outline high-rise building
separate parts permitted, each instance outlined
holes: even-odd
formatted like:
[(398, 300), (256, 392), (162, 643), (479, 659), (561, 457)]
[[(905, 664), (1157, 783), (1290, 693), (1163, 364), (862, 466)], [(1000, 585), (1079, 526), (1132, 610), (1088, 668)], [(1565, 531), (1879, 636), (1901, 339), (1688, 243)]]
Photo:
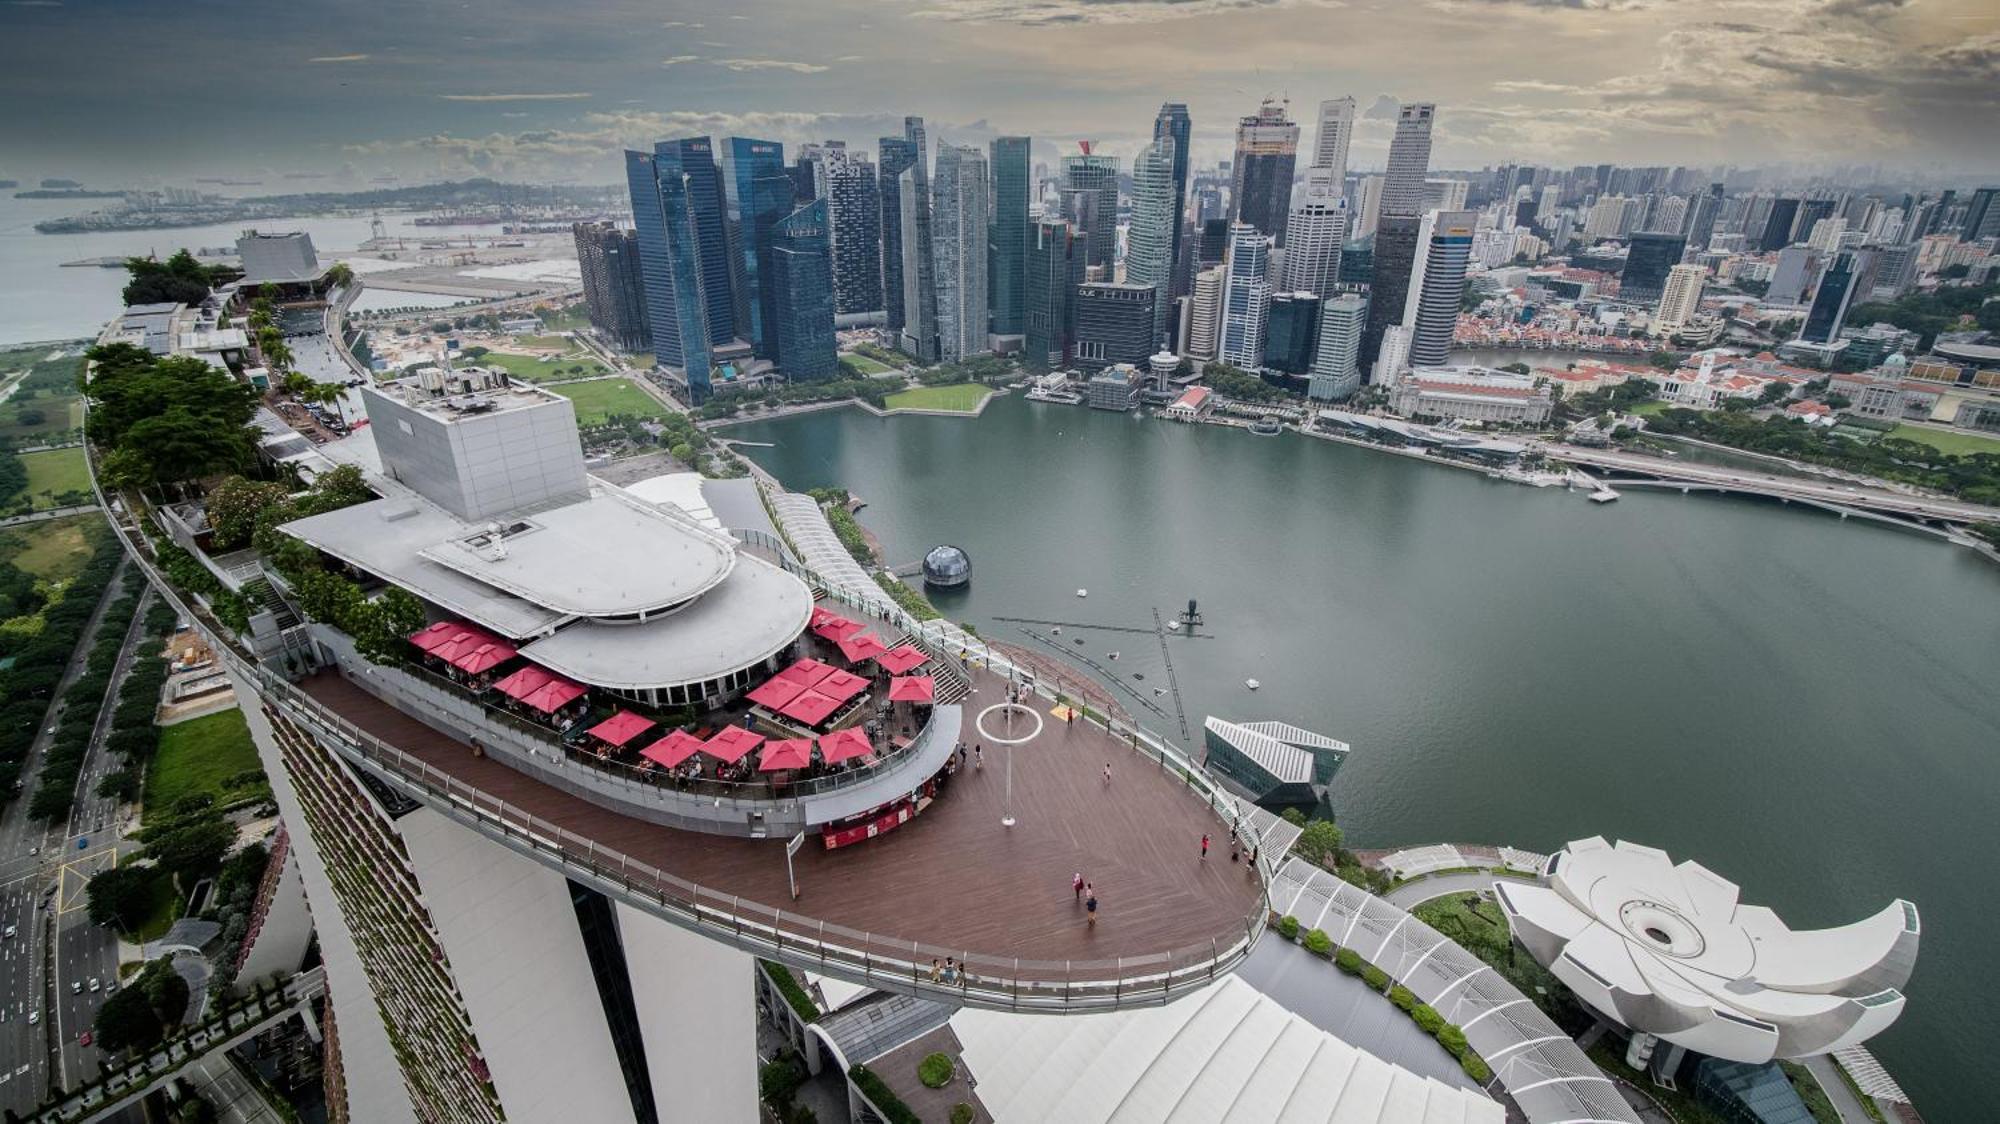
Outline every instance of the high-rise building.
[(1960, 228), (1961, 240), (1969, 242), (2000, 234), (2000, 187), (1986, 186), (1975, 190), (1968, 202), (1963, 223)]
[(1361, 339), (1366, 323), (1366, 297), (1358, 293), (1344, 292), (1322, 301), (1318, 332), (1307, 397), (1321, 401), (1338, 401), (1350, 396), (1360, 387), (1361, 371), (1358, 363)]
[(752, 138), (729, 137), (724, 151), (728, 215), (735, 237), (737, 260), (733, 274), (736, 317), (758, 358), (775, 358), (774, 326), (775, 296), (769, 283), (771, 239), (773, 227), (793, 211), (794, 180), (785, 166), (782, 143)]
[(1002, 136), (990, 142), (991, 206), (988, 255), (988, 298), (991, 303), (989, 332), (1008, 348), (1024, 334), (1028, 229), (1031, 192), (1030, 169), (1030, 138), (1023, 136)]
[(932, 228), (939, 352), (939, 359), (950, 362), (988, 352), (989, 307), (987, 290), (988, 270), (988, 169), (984, 153), (975, 147), (940, 144), (932, 187)]
[(899, 340), (900, 349), (922, 363), (934, 363), (939, 359), (938, 311), (929, 180), (920, 160), (905, 170), (899, 180), (904, 321)]
[(1351, 208), (1353, 237), (1360, 238), (1372, 236), (1375, 232), (1379, 219), (1384, 176), (1363, 176), (1356, 181)]
[(1152, 286), (1159, 294), (1152, 304), (1155, 321), (1147, 355), (1151, 355), (1164, 338), (1167, 318), (1171, 308), (1174, 232), (1179, 225), (1174, 209), (1175, 197), (1174, 170), (1176, 159), (1172, 137), (1163, 137), (1142, 148), (1133, 163), (1133, 201), (1127, 236), (1125, 275), (1127, 283)]
[(882, 285), (885, 329), (895, 337), (904, 329), (904, 294), (901, 201), (901, 176), (917, 161), (918, 153), (912, 142), (900, 137), (881, 137), (878, 142), (878, 192), (880, 203), (880, 270)]
[(1262, 363), (1264, 334), (1270, 294), (1268, 270), (1271, 239), (1247, 223), (1237, 222), (1230, 226), (1230, 242), (1223, 293), (1220, 337), (1218, 351), (1220, 361), (1245, 370), (1255, 369)]
[(1289, 219), (1289, 240), (1284, 252), (1284, 289), (1289, 292), (1309, 292), (1321, 297), (1331, 294), (1339, 279), (1341, 251), (1348, 234), (1348, 209), (1330, 169), (1312, 168), (1307, 171), (1304, 190)]
[(1158, 349), (1154, 342), (1155, 320), (1154, 306), (1159, 297), (1156, 285), (1110, 282), (1086, 282), (1076, 287), (1074, 363), (1089, 373), (1117, 363), (1142, 364)]
[(832, 261), (836, 315), (855, 315), (882, 311), (884, 306), (881, 235), (882, 202), (875, 164), (864, 155), (842, 149), (827, 150), (819, 159), (817, 180), (827, 205), (827, 227)]
[(1655, 336), (1667, 336), (1687, 325), (1698, 311), (1707, 273), (1706, 268), (1698, 263), (1687, 263), (1670, 266), (1651, 330)]
[(1306, 374), (1312, 368), (1321, 299), (1314, 293), (1276, 293), (1269, 300), (1262, 363), (1264, 367), (1296, 375)]
[(1086, 266), (1101, 268), (1104, 279), (1110, 279), (1117, 252), (1118, 164), (1117, 157), (1093, 152), (1091, 141), (1079, 141), (1080, 152), (1064, 156), (1061, 162), (1064, 215), (1079, 231), (1086, 240), (1087, 251)]
[(1791, 238), (1793, 242), (1804, 241), (1809, 237), (1815, 226), (1820, 220), (1832, 217), (1837, 210), (1837, 201), (1833, 199), (1807, 199), (1801, 201), (1794, 222)]
[(1436, 366), (1448, 364), (1478, 215), (1471, 211), (1431, 211), (1423, 217), (1417, 243), (1418, 254), (1407, 290), (1402, 326), (1410, 330), (1409, 363), (1414, 366)]
[(710, 386), (711, 348), (707, 311), (710, 306), (704, 295), (703, 249), (699, 228), (689, 204), (688, 179), (675, 162), (659, 152), (625, 152), (628, 189), (632, 205), (646, 298), (649, 328), (657, 365), (682, 374), (691, 397), (698, 402), (707, 396)]
[(1380, 342), (1378, 354), (1372, 366), (1371, 385), (1392, 386), (1410, 367), (1411, 329), (1396, 323), (1385, 328)]
[(1620, 299), (1632, 303), (1650, 306), (1658, 300), (1664, 288), (1670, 268), (1681, 261), (1685, 247), (1685, 239), (1679, 234), (1641, 232), (1633, 234), (1628, 243), (1628, 253), (1621, 276)]
[(1424, 186), (1424, 200), (1421, 210), (1425, 212), (1432, 210), (1461, 210), (1465, 208), (1471, 185), (1467, 180), (1449, 178), (1426, 178)]
[(1226, 270), (1218, 265), (1206, 269), (1195, 275), (1191, 288), (1189, 323), (1186, 333), (1188, 358), (1200, 361), (1212, 361), (1218, 358), (1223, 298)]
[(1830, 344), (1837, 340), (1856, 289), (1858, 259), (1856, 253), (1843, 251), (1835, 256), (1821, 277), (1799, 338), (1810, 343)]
[(1724, 186), (1720, 183), (1713, 183), (1706, 192), (1695, 196), (1691, 204), (1687, 228), (1687, 245), (1689, 249), (1698, 252), (1708, 249), (1715, 230), (1723, 198)]
[(771, 326), (778, 369), (792, 382), (822, 381), (836, 377), (840, 370), (835, 335), (836, 293), (827, 199), (818, 199), (773, 224), (768, 281), (774, 295), (775, 316)]
[(1340, 192), (1346, 175), (1356, 111), (1356, 101), (1351, 95), (1322, 101), (1319, 106), (1318, 122), (1311, 167), (1328, 170), (1336, 192)]
[(1277, 246), (1284, 246), (1300, 128), (1288, 118), (1284, 103), (1266, 99), (1255, 115), (1240, 118), (1236, 132), (1231, 189), (1233, 218), (1269, 235)]
[(1764, 252), (1774, 252), (1791, 244), (1801, 201), (1795, 198), (1780, 198), (1772, 201), (1758, 244)]
[(699, 248), (699, 263), (709, 339), (718, 344), (734, 341), (744, 333), (737, 321), (733, 280), (738, 266), (729, 251), (728, 211), (723, 180), (709, 137), (693, 137), (661, 142), (655, 146), (655, 158), (684, 177), (686, 200)]
[(1411, 288), (1410, 279), (1418, 249), (1420, 218), (1413, 215), (1385, 214), (1379, 218), (1372, 245), (1368, 323), (1362, 346), (1363, 365), (1373, 364), (1379, 355), (1384, 334), (1389, 327), (1400, 322), (1407, 296)]
[(1227, 257), (1229, 241), (1229, 220), (1222, 218), (1211, 218), (1202, 221), (1196, 229), (1194, 263), (1200, 270), (1224, 264)]
[(1170, 256), (1172, 275), (1171, 289), (1174, 296), (1186, 295), (1192, 262), (1188, 247), (1189, 221), (1187, 214), (1187, 192), (1191, 152), (1191, 119), (1186, 106), (1181, 103), (1168, 102), (1163, 104), (1155, 120), (1154, 140), (1171, 139), (1173, 146), (1173, 232)]
[(1780, 249), (1764, 295), (1765, 303), (1780, 306), (1794, 306), (1803, 304), (1824, 259), (1808, 247), (1801, 245), (1791, 245)]
[(1029, 226), (1025, 299), (1025, 323), (1024, 362), (1034, 370), (1065, 369), (1073, 352), (1075, 294), (1084, 277), (1085, 248), (1069, 223), (1060, 220), (1040, 219)]
[(1420, 214), (1426, 191), (1425, 180), (1429, 165), (1435, 109), (1432, 103), (1412, 103), (1399, 106), (1397, 123), (1389, 151), (1380, 207), (1380, 215), (1415, 216)]
[(573, 224), (573, 232), (588, 313), (593, 329), (608, 343), (624, 352), (647, 352), (652, 346), (637, 234), (606, 222)]

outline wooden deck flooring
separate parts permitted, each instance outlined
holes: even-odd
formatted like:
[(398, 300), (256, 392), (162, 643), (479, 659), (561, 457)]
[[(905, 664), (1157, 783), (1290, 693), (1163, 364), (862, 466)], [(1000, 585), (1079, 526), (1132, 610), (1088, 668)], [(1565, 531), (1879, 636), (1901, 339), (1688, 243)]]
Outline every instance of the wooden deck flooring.
[[(1093, 961), (1229, 946), (1262, 919), (1259, 889), (1245, 862), (1230, 863), (1228, 829), (1177, 776), (1081, 721), (1068, 725), (1044, 712), (1044, 733), (1014, 751), (1014, 828), (1001, 826), (1006, 757), (988, 745), (983, 770), (963, 770), (924, 814), (884, 836), (829, 853), (810, 835), (796, 862), (802, 897), (790, 906), (782, 842), (724, 837), (667, 828), (617, 814), (560, 791), (490, 759), (472, 757), (468, 747), (392, 707), (336, 674), (322, 673), (299, 684), (305, 691), (364, 730), (481, 791), (618, 852), (710, 889), (890, 939), (960, 950), (983, 957)], [(979, 709), (1005, 700), (1006, 685), (990, 673), (974, 672), (974, 694), (964, 701), (968, 742)], [(1094, 883), (1101, 907), (1094, 931), (1070, 888), (1077, 870)], [(1207, 860), (1199, 858), (1203, 832), (1215, 838)]]

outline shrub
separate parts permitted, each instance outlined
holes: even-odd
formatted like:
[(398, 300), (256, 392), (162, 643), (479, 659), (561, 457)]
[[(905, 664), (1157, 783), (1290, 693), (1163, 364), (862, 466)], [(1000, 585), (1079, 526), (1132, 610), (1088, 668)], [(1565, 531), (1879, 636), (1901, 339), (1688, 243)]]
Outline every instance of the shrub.
[(1297, 941), (1299, 933), (1300, 923), (1295, 916), (1287, 915), (1277, 921), (1277, 929), (1284, 938), (1289, 941)]
[(815, 1002), (787, 967), (774, 961), (761, 961), (762, 965), (788, 1004), (803, 1023), (815, 1022), (821, 1014)]
[(1315, 928), (1305, 934), (1303, 944), (1307, 951), (1323, 958), (1331, 957), (1334, 952), (1334, 944), (1330, 936), (1320, 929)]
[(1427, 1004), (1419, 1004), (1410, 1011), (1411, 1016), (1418, 1026), (1428, 1034), (1435, 1036), (1446, 1024), (1442, 1016)]
[(886, 1118), (889, 1124), (921, 1124), (921, 1118), (904, 1103), (880, 1077), (863, 1065), (857, 1063), (848, 1070), (849, 1078), (859, 1090)]
[(917, 1069), (919, 1079), (928, 1088), (940, 1088), (949, 1083), (955, 1075), (956, 1068), (951, 1056), (941, 1052), (934, 1052), (924, 1057), (919, 1063)]
[(1475, 1052), (1468, 1050), (1459, 1057), (1461, 1067), (1468, 1077), (1483, 1085), (1492, 1078), (1492, 1072), (1489, 1065)]
[(1403, 986), (1398, 984), (1391, 987), (1388, 993), (1389, 1000), (1398, 1008), (1406, 1013), (1410, 1012), (1416, 1004), (1416, 999), (1413, 993)]
[(789, 1102), (805, 1077), (787, 1059), (779, 1058), (761, 1065), (759, 1072), (759, 1096), (765, 1103), (775, 1106)]
[(972, 1105), (964, 1101), (953, 1105), (949, 1115), (950, 1124), (971, 1124), (976, 1114)]
[(1437, 1042), (1456, 1058), (1461, 1058), (1465, 1055), (1468, 1045), (1463, 1029), (1453, 1024), (1446, 1024), (1437, 1031)]
[(1382, 991), (1389, 985), (1389, 978), (1386, 972), (1371, 964), (1365, 966), (1362, 974), (1362, 978), (1368, 987), (1377, 991)]
[(1350, 975), (1361, 975), (1364, 966), (1364, 962), (1356, 951), (1350, 948), (1342, 948), (1334, 955), (1334, 962), (1340, 970)]

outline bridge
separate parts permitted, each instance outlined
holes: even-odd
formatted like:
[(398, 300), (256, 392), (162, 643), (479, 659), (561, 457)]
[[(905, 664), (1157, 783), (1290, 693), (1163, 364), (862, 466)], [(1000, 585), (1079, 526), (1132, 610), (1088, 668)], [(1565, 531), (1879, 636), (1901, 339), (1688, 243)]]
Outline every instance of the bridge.
[(1865, 518), (1957, 538), (1965, 525), (1980, 522), (2000, 522), (2000, 508), (1918, 494), (1812, 478), (1780, 476), (1749, 469), (1693, 463), (1660, 457), (1550, 443), (1540, 449), (1547, 459), (1591, 468), (1615, 480), (1620, 488), (1653, 488), (1755, 495), (1819, 508), (1842, 516)]

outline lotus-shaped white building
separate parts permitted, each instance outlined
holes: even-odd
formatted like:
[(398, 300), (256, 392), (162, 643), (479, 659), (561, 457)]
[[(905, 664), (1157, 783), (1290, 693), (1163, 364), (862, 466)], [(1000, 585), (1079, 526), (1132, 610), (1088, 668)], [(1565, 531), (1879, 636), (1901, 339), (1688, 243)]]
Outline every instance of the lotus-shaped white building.
[(1836, 929), (1792, 931), (1769, 908), (1739, 903), (1739, 887), (1690, 860), (1675, 865), (1665, 852), (1637, 844), (1594, 837), (1570, 843), (1548, 860), (1542, 886), (1500, 881), (1494, 887), (1517, 940), (1587, 1003), (1616, 1022), (1708, 1056), (1753, 1063), (1818, 1054), (1861, 1043), (1894, 1023), (1905, 1005), (1903, 992), (1917, 955), (1920, 927), (1917, 907), (1900, 899), (1866, 920)]

